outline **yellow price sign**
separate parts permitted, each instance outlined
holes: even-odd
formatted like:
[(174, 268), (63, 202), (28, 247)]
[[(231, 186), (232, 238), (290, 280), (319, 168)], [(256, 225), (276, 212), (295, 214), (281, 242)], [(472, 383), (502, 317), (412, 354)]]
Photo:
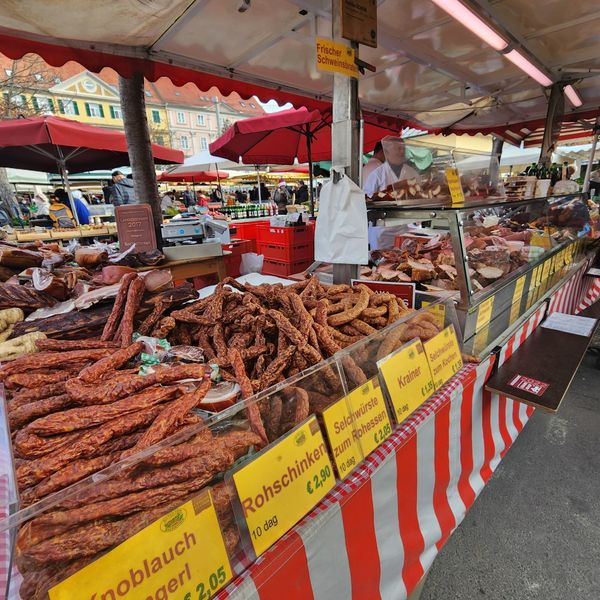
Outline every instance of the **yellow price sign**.
[(312, 416), (271, 447), (261, 452), (253, 461), (239, 469), (232, 476), (240, 501), (243, 514), (256, 555), (261, 555), (311, 510), (335, 485), (333, 470), (322, 434), (316, 417)]
[(524, 289), (526, 276), (522, 275), (516, 282), (515, 287), (513, 294), (510, 317), (510, 324), (514, 323), (518, 319), (520, 312), (520, 308)]
[(426, 310), (431, 313), (432, 313), (435, 318), (436, 322), (440, 329), (443, 329), (445, 324), (446, 308), (444, 304), (433, 304), (427, 301), (422, 301), (421, 306), (424, 307), (430, 307)]
[(457, 372), (461, 369), (463, 365), (461, 353), (455, 330), (453, 325), (450, 325), (441, 332), (423, 344), (428, 359), (435, 388), (437, 390)]
[(359, 464), (363, 457), (360, 445), (355, 434), (355, 425), (349, 405), (347, 401), (347, 397), (343, 397), (323, 411), (322, 416), (334, 461), (339, 475), (343, 478), (350, 473), (353, 468)]
[(323, 412), (323, 418), (333, 456), (338, 472), (342, 477), (346, 475), (365, 457), (369, 454), (391, 435), (392, 429), (381, 388), (377, 377), (375, 377), (332, 405)]
[(429, 364), (422, 343), (418, 338), (401, 347), (397, 352), (377, 362), (378, 366), (388, 391), (394, 410), (397, 423), (402, 422), (420, 406), (423, 402), (429, 398), (435, 390)]
[(465, 200), (462, 185), (458, 171), (458, 169), (450, 167), (447, 167), (445, 170), (446, 177), (449, 189), (451, 196), (452, 204), (463, 204)]
[(540, 234), (538, 233), (534, 233), (531, 238), (530, 242), (530, 246), (536, 246), (547, 250), (550, 249), (551, 245), (550, 239), (547, 233)]
[(365, 384), (351, 392), (347, 397), (355, 422), (355, 431), (364, 457), (366, 457), (391, 435), (392, 429), (382, 390), (377, 375)]
[(480, 304), (478, 310), (476, 323), (475, 330), (476, 332), (485, 327), (490, 323), (492, 315), (495, 297), (496, 296), (491, 296)]
[(155, 521), (106, 554), (75, 573), (48, 591), (50, 600), (73, 600), (77, 598), (168, 598), (175, 597), (185, 600), (211, 597), (233, 577), (214, 506), (208, 490)]
[(541, 283), (545, 282), (548, 278), (550, 274), (551, 266), (551, 260), (547, 259), (543, 264), (540, 282)]
[(339, 73), (351, 77), (357, 78), (359, 74), (358, 68), (355, 62), (355, 50), (348, 45), (324, 38), (316, 37), (316, 65), (318, 70)]

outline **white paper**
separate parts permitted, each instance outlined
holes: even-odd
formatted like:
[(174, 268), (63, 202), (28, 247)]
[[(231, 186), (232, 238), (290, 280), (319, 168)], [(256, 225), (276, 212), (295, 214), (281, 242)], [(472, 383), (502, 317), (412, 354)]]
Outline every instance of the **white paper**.
[(344, 175), (336, 185), (332, 180), (322, 186), (320, 196), (319, 215), (316, 223), (315, 236), (315, 261), (339, 264), (356, 264), (363, 265), (368, 263), (368, 235), (367, 212), (364, 191), (359, 187), (348, 177)]
[(600, 277), (600, 269), (598, 268), (590, 268), (586, 273), (586, 275), (591, 276), (596, 276)]
[(542, 327), (555, 330), (582, 336), (587, 337), (592, 335), (597, 319), (556, 312), (552, 314), (542, 323)]

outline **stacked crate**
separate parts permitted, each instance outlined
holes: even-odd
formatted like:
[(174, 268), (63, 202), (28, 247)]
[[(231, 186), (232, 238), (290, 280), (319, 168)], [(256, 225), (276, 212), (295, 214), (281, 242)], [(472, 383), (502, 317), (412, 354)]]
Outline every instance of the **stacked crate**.
[(314, 228), (307, 226), (273, 226), (266, 224), (257, 226), (257, 253), (264, 255), (263, 274), (285, 277), (305, 270), (312, 264), (314, 255)]

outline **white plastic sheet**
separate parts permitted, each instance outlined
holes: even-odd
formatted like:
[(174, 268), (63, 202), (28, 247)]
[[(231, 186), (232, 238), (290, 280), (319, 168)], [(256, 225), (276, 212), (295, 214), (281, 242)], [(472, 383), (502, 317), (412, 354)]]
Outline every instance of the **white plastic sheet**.
[(368, 235), (367, 212), (364, 191), (359, 187), (348, 177), (344, 175), (335, 185), (331, 180), (323, 186), (321, 191), (319, 213), (316, 225), (315, 236), (315, 261), (339, 264), (368, 264)]

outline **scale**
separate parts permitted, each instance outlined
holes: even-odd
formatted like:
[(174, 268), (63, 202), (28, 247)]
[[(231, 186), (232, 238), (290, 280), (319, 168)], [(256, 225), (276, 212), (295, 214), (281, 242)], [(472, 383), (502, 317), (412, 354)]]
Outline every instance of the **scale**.
[(163, 240), (163, 252), (168, 260), (179, 260), (203, 257), (219, 256), (223, 254), (222, 245), (230, 242), (229, 224), (225, 221), (214, 220), (207, 216), (199, 216), (197, 217), (188, 217), (174, 218), (160, 226)]

